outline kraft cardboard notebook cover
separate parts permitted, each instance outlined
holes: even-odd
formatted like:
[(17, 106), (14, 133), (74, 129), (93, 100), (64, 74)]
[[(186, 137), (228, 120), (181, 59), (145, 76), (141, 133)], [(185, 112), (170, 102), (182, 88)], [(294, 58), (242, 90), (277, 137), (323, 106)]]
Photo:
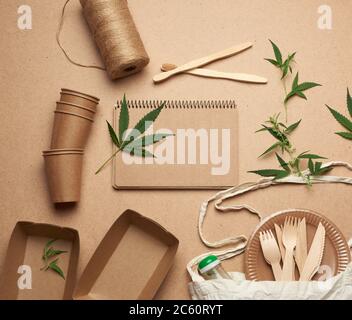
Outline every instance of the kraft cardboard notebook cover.
[[(238, 183), (238, 112), (234, 101), (167, 101), (164, 108), (152, 126), (146, 131), (146, 135), (162, 133), (175, 134), (158, 143), (145, 148), (156, 156), (144, 158), (132, 156), (125, 152), (121, 152), (113, 159), (113, 168), (112, 183), (114, 188), (119, 189), (225, 189)], [(159, 107), (162, 102), (156, 101), (128, 101), (130, 124), (129, 128), (133, 128), (142, 117), (153, 109)], [(120, 104), (114, 108), (113, 125), (117, 133), (120, 110)]]

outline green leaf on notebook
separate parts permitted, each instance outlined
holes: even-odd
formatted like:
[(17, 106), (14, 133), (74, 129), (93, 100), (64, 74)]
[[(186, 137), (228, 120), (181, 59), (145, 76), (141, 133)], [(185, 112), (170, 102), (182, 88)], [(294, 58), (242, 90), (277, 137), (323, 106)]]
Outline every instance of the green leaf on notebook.
[(174, 134), (168, 134), (164, 133), (166, 134), (158, 134), (148, 135), (141, 138), (139, 138), (135, 140), (129, 144), (127, 145), (130, 146), (143, 147), (147, 146), (152, 145), (161, 141), (170, 136), (174, 136)]
[(125, 94), (122, 99), (121, 106), (119, 120), (119, 141), (124, 141), (124, 135), (129, 125), (129, 113), (126, 98)]
[(162, 103), (161, 106), (156, 109), (153, 110), (144, 116), (136, 125), (133, 129), (133, 132), (127, 136), (127, 138), (123, 141), (122, 148), (130, 143), (136, 139), (134, 135), (135, 131), (141, 135), (153, 124), (158, 117), (165, 105), (165, 103)]
[(149, 158), (147, 157), (155, 158), (155, 155), (148, 151), (148, 150), (140, 148), (134, 148), (130, 151), (130, 155), (133, 156), (138, 156), (144, 158)]
[(143, 158), (150, 157), (156, 157), (152, 153), (144, 148), (144, 147), (152, 145), (157, 143), (172, 135), (168, 133), (161, 133), (143, 136), (143, 135), (156, 120), (165, 106), (165, 102), (163, 103), (157, 108), (151, 111), (139, 120), (133, 129), (129, 134), (126, 134), (129, 124), (129, 118), (128, 103), (125, 94), (121, 103), (121, 108), (119, 118), (119, 135), (117, 135), (113, 127), (107, 122), (110, 137), (117, 150), (112, 154), (96, 172), (97, 175), (119, 152), (126, 152), (133, 156), (138, 156)]
[(120, 146), (120, 141), (111, 125), (108, 121), (106, 121), (108, 126), (109, 133), (113, 143), (119, 148)]

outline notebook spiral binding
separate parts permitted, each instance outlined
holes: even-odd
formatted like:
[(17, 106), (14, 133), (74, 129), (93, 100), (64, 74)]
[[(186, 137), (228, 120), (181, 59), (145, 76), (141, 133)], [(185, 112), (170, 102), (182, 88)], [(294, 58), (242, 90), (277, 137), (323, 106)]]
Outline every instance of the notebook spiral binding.
[[(127, 102), (129, 108), (136, 109), (152, 109), (160, 107), (165, 101), (165, 108), (174, 109), (235, 109), (237, 106), (235, 100), (131, 100)], [(120, 108), (122, 101), (117, 101), (119, 102), (115, 105), (115, 109)]]

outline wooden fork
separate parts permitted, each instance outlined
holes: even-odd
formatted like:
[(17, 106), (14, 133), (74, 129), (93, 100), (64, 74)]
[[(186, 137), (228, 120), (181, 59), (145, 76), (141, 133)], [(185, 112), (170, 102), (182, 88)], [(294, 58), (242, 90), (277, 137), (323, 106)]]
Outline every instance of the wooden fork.
[(284, 263), (283, 265), (282, 278), (283, 281), (293, 281), (294, 279), (293, 273), (295, 264), (294, 265), (293, 255), (297, 240), (298, 218), (289, 217), (285, 219), (285, 221), (282, 236), (282, 240), (284, 245), (286, 249)]
[(280, 250), (277, 243), (275, 238), (271, 230), (268, 231), (260, 232), (259, 237), (264, 257), (267, 263), (271, 265), (275, 280), (280, 282), (281, 278), (282, 272), (280, 265), (281, 257)]

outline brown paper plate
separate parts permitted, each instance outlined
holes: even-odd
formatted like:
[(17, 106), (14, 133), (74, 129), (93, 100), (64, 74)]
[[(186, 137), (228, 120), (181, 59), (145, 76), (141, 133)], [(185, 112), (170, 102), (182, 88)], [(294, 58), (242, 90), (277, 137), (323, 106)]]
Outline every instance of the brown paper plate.
[[(319, 223), (322, 223), (326, 230), (325, 248), (321, 266), (321, 272), (316, 274), (312, 280), (324, 280), (337, 274), (344, 271), (351, 260), (351, 256), (349, 247), (343, 235), (337, 227), (330, 220), (323, 216), (312, 211), (299, 209), (285, 211), (279, 212), (266, 219), (257, 227), (249, 240), (245, 254), (245, 272), (247, 280), (264, 281), (274, 281), (274, 277), (270, 266), (266, 262), (260, 245), (259, 234), (262, 231), (272, 230), (273, 234), (276, 234), (274, 224), (282, 225), (286, 217), (289, 216), (301, 218), (305, 217), (307, 225), (307, 232), (308, 252)], [(296, 280), (300, 277), (296, 266)]]

